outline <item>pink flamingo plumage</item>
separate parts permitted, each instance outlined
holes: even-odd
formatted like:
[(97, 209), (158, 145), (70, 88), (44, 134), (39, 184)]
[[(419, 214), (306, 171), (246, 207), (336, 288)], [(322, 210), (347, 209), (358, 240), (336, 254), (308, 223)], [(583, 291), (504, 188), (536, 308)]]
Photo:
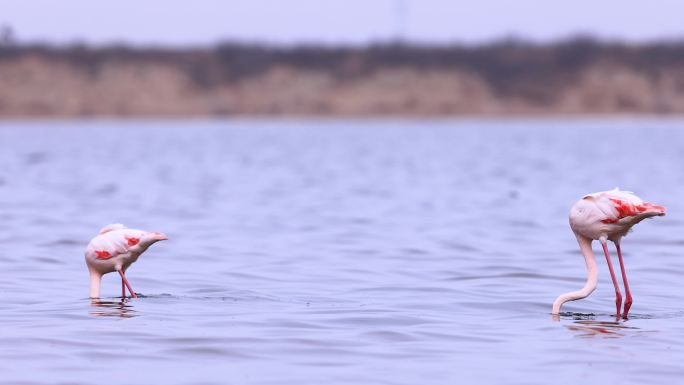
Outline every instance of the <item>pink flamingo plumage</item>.
[(633, 302), (624, 266), (620, 245), (621, 238), (626, 235), (634, 225), (647, 218), (665, 215), (665, 207), (651, 203), (645, 202), (631, 192), (615, 189), (610, 191), (600, 192), (586, 195), (571, 208), (569, 219), (570, 225), (577, 239), (587, 267), (588, 273), (586, 284), (582, 289), (560, 295), (553, 304), (552, 314), (558, 315), (563, 303), (584, 298), (590, 295), (597, 286), (598, 276), (597, 267), (592, 246), (593, 240), (599, 240), (602, 245), (616, 294), (616, 317), (620, 317), (620, 310), (622, 302), (622, 297), (610, 257), (607, 245), (608, 239), (615, 244), (624, 283), (626, 296), (622, 315), (625, 319)]
[(111, 224), (101, 229), (98, 235), (93, 238), (88, 245), (85, 252), (85, 258), (90, 274), (90, 298), (99, 298), (102, 275), (115, 271), (120, 274), (122, 281), (122, 298), (126, 297), (126, 287), (133, 298), (138, 298), (127, 279), (125, 273), (127, 269), (150, 246), (156, 242), (169, 239), (165, 234), (157, 232), (149, 232), (128, 228), (121, 224)]

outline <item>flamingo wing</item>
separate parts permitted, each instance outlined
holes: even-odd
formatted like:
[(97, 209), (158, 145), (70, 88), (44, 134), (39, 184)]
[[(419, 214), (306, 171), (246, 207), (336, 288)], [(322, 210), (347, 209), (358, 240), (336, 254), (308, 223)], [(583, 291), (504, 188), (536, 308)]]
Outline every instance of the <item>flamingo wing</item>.
[(588, 195), (584, 198), (591, 197), (597, 206), (605, 215), (605, 219), (602, 220), (603, 223), (614, 223), (624, 218), (637, 218), (641, 219), (657, 215), (664, 215), (665, 211), (665, 207), (644, 201), (633, 193), (626, 191), (622, 191), (617, 188), (613, 190)]
[(113, 226), (124, 226), (122, 225), (109, 225), (104, 228), (101, 233), (92, 239), (88, 247), (88, 252), (92, 254), (97, 259), (106, 260), (129, 252), (131, 248), (140, 243), (141, 237), (143, 232), (129, 229), (124, 227), (120, 228), (109, 228)]
[(100, 235), (116, 230), (120, 230), (128, 228), (125, 225), (117, 223), (118, 224), (110, 224), (104, 227), (100, 230), (98, 234)]

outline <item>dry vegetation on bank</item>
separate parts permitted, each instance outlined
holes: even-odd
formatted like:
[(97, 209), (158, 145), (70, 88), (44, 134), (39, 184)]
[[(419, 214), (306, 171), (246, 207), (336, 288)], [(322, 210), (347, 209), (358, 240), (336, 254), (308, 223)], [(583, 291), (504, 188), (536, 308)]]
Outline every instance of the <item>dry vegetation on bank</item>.
[(684, 42), (656, 43), (636, 46), (602, 43), (587, 39), (577, 39), (549, 45), (536, 45), (514, 41), (506, 41), (479, 47), (382, 45), (359, 48), (303, 47), (286, 48), (231, 44), (202, 49), (103, 47), (0, 46), (0, 117), (96, 116), (169, 116), (259, 115), (367, 116), (382, 115), (445, 116), (451, 115), (684, 113)]

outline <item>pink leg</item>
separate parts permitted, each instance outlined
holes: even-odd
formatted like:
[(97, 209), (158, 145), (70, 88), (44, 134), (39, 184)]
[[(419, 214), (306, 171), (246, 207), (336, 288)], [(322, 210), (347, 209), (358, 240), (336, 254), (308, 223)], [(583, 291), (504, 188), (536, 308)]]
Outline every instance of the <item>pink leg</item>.
[(130, 293), (132, 298), (137, 298), (137, 296), (131, 286), (127, 279), (126, 280), (125, 273), (122, 271), (124, 270), (120, 270), (118, 271), (121, 277), (123, 282), (128, 289)]
[(632, 304), (632, 298), (624, 266), (620, 245), (619, 243), (616, 243), (616, 247), (620, 265), (621, 269), (622, 277), (626, 293), (626, 296), (624, 305), (623, 318), (627, 318), (628, 313), (630, 308)]
[(616, 295), (616, 306), (617, 310), (616, 313), (616, 317), (620, 317), (620, 313), (622, 301), (622, 297), (617, 280), (616, 278), (606, 242), (602, 241), (602, 245), (609, 269), (614, 286)]
[(126, 291), (125, 291), (126, 289), (125, 284), (123, 280), (123, 278), (121, 282), (122, 295), (122, 299), (125, 299), (126, 297)]

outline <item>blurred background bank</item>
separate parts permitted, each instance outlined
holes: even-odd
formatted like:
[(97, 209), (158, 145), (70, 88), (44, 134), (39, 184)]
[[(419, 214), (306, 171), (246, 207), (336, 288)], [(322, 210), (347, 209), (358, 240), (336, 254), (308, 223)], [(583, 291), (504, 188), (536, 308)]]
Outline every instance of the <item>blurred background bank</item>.
[(594, 2), (550, 3), (536, 0), (460, 2), (441, 0), (356, 0), (230, 1), (204, 0), (187, 3), (171, 3), (163, 1), (97, 3), (81, 0), (62, 2), (31, 0), (0, 3), (0, 117), (106, 117), (307, 116), (344, 117), (412, 116), (423, 117), (541, 115), (678, 114), (684, 113), (684, 26), (681, 22), (684, 4), (676, 1)]

